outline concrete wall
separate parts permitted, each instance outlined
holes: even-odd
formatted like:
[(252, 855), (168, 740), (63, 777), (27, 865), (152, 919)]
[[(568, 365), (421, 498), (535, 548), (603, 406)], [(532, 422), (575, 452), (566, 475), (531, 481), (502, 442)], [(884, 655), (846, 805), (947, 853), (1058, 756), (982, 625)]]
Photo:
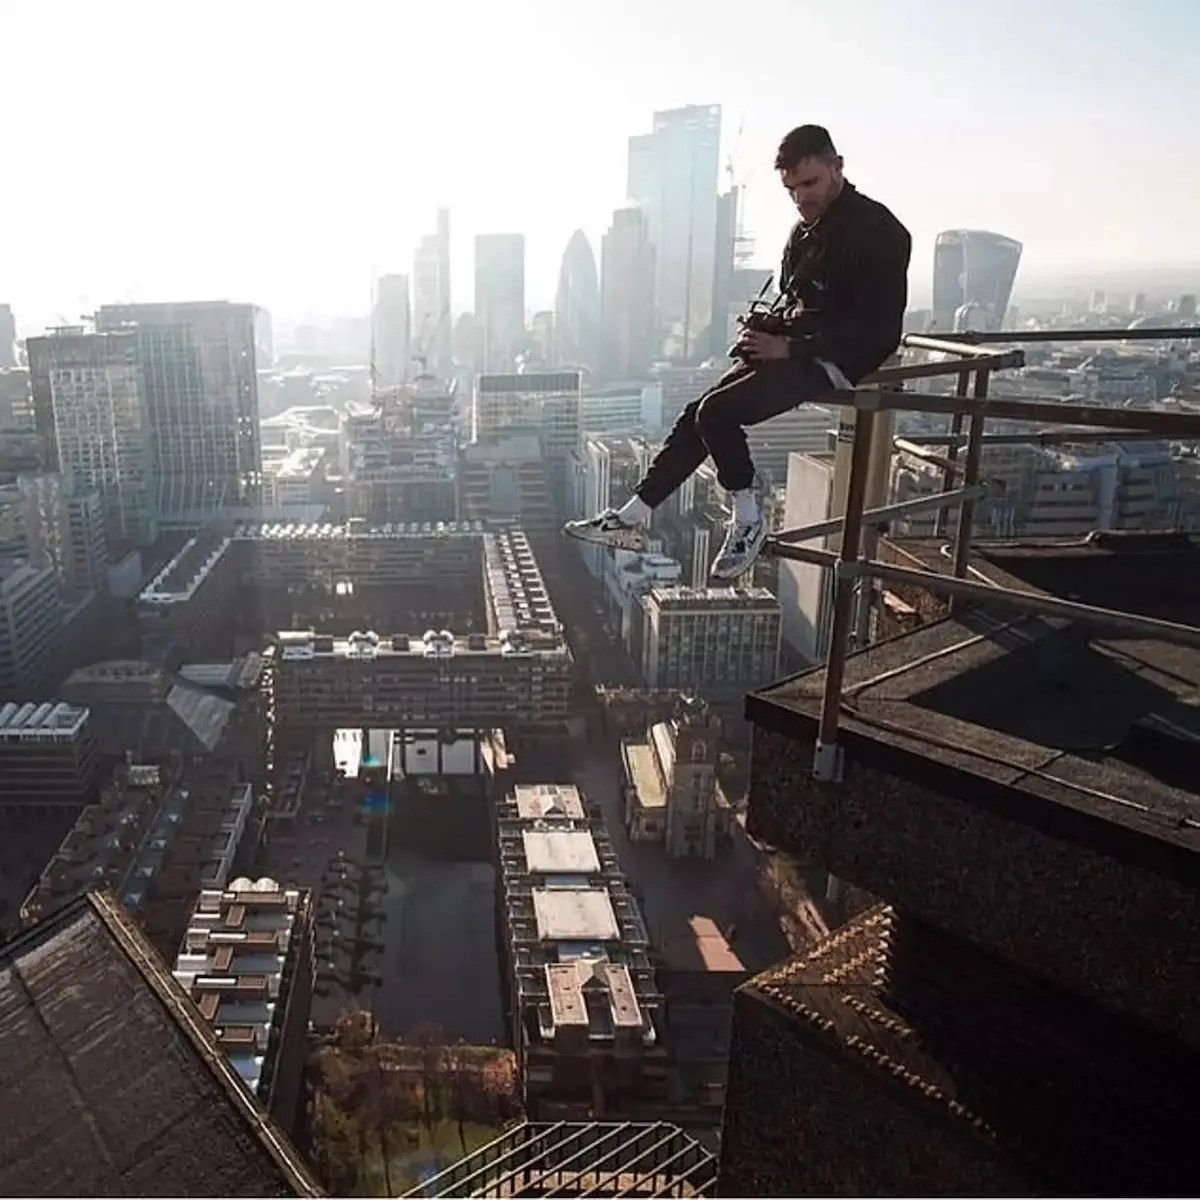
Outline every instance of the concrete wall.
[[(1132, 1015), (1200, 1047), (1200, 894), (1186, 883), (1132, 861), (1121, 861), (1001, 814), (980, 802), (999, 785), (945, 768), (946, 792), (870, 766), (848, 745), (843, 782), (825, 785), (812, 779), (813, 737), (799, 730), (803, 719), (792, 713), (778, 718), (798, 728), (796, 737), (755, 725), (747, 831), (807, 863), (815, 863), (928, 923), (986, 948), (1113, 1011)], [(973, 803), (948, 790), (956, 784)]]

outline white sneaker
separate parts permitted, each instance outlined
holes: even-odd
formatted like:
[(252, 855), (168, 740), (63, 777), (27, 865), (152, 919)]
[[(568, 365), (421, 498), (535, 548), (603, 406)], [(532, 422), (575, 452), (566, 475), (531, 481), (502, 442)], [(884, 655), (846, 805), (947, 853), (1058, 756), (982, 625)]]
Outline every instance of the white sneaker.
[(760, 555), (768, 533), (765, 522), (761, 516), (753, 523), (731, 521), (722, 547), (711, 567), (710, 575), (714, 578), (728, 581), (736, 579), (748, 571)]
[(618, 549), (640, 552), (645, 550), (647, 543), (645, 531), (642, 526), (627, 522), (621, 518), (615, 509), (609, 509), (593, 517), (569, 521), (563, 528), (563, 534), (576, 540)]

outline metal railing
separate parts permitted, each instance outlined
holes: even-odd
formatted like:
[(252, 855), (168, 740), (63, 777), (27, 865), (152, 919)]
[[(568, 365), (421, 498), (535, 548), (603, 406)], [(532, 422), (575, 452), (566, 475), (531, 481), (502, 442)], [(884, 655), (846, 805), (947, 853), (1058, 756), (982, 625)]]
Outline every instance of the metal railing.
[[(767, 552), (773, 556), (833, 568), (835, 585), (824, 690), (813, 770), (819, 780), (838, 780), (843, 761), (837, 735), (857, 587), (879, 583), (907, 584), (950, 599), (953, 609), (971, 600), (1006, 605), (1019, 611), (1061, 617), (1177, 643), (1200, 646), (1200, 628), (996, 585), (968, 575), (976, 503), (988, 490), (979, 477), (984, 442), (1050, 444), (1086, 440), (1136, 440), (1168, 437), (1200, 440), (1200, 414), (1155, 409), (1116, 408), (1037, 397), (991, 397), (988, 385), (994, 372), (1025, 366), (1024, 351), (1010, 347), (1017, 342), (1061, 343), (1200, 339), (1200, 327), (1169, 329), (971, 333), (936, 338), (907, 334), (903, 347), (948, 355), (946, 361), (885, 367), (855, 389), (836, 392), (835, 402), (855, 410), (854, 429), (844, 516), (783, 532), (767, 540)], [(946, 447), (945, 455), (921, 454), (944, 471), (941, 493), (864, 511), (877, 413), (889, 410), (947, 413), (952, 417), (949, 435), (898, 439), (910, 454), (932, 444)], [(952, 573), (893, 565), (862, 554), (864, 532), (895, 517), (931, 508), (941, 512), (959, 510), (950, 555)], [(998, 418), (1069, 427), (1050, 434), (985, 435), (986, 420)], [(956, 375), (954, 396), (899, 390), (895, 385), (913, 380)], [(842, 544), (837, 552), (802, 544), (840, 530)]]

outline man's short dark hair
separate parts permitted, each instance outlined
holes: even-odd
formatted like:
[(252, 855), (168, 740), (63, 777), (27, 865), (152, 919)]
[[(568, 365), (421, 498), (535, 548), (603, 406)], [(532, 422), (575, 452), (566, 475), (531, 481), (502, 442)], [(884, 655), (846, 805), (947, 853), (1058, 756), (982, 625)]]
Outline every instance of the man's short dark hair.
[(785, 135), (779, 146), (775, 162), (775, 170), (792, 170), (802, 161), (809, 158), (833, 158), (837, 156), (837, 152), (827, 128), (813, 124), (807, 124), (795, 128)]

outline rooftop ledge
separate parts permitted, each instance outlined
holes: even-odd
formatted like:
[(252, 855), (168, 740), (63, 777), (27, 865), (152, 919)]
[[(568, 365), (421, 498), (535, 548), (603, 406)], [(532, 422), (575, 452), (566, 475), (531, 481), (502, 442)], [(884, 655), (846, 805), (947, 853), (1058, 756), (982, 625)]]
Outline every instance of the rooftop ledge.
[[(812, 774), (826, 670), (814, 669), (749, 695), (745, 713), (755, 727), (749, 818), (751, 833), (936, 925), (1092, 995), (1116, 1010), (1135, 1012), (1200, 1046), (1200, 650), (1128, 634), (1108, 635), (1061, 617), (1016, 613), (1000, 604), (975, 607), (847, 656), (837, 737), (844, 757), (840, 782), (819, 782)], [(1200, 606), (1200, 547), (1187, 539), (1131, 539), (1110, 543), (977, 547), (973, 569), (1000, 584), (1178, 621), (1193, 619)], [(908, 544), (907, 553), (933, 565), (937, 544)]]

